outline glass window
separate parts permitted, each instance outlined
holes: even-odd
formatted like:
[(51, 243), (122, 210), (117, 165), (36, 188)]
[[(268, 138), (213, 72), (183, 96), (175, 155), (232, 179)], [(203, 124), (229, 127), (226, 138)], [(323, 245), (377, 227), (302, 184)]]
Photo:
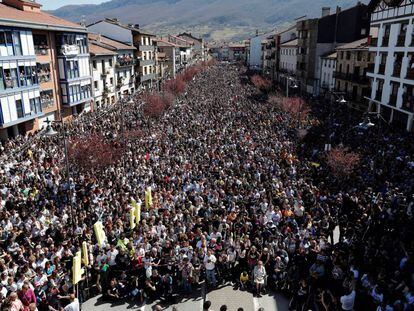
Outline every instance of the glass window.
[[(6, 89), (5, 84), (4, 76), (3, 71), (3, 69), (4, 68), (0, 67), (0, 91), (2, 91)], [(1, 33), (0, 31), (0, 35), (1, 37)]]
[(22, 118), (24, 117), (24, 113), (22, 101), (20, 100), (16, 100), (15, 104), (16, 106), (16, 110), (18, 118)]
[(22, 49), (21, 45), (20, 32), (16, 31), (13, 32), (14, 51), (14, 55), (22, 55)]
[(6, 41), (6, 45), (9, 57), (11, 55), (14, 55), (13, 44), (12, 34), (11, 31), (6, 31), (5, 33)]

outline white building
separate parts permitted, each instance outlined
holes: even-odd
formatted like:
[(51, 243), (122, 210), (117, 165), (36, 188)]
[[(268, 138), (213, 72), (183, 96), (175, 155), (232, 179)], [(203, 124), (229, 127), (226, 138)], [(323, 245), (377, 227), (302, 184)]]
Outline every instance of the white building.
[(248, 64), (250, 69), (253, 70), (262, 71), (263, 67), (263, 59), (262, 42), (268, 37), (275, 34), (275, 32), (273, 31), (261, 35), (257, 35), (254, 37), (250, 38)]
[[(107, 75), (105, 78), (109, 93), (114, 92), (116, 100), (121, 99), (123, 95), (134, 94), (135, 92), (135, 72), (136, 68), (135, 66), (136, 62), (134, 58), (134, 53), (137, 49), (133, 46), (122, 43), (97, 34), (89, 34), (89, 39), (93, 41), (94, 44), (111, 51), (116, 54), (114, 62), (111, 67), (109, 64), (105, 64), (105, 71), (102, 71)], [(92, 62), (92, 67), (94, 70), (98, 70), (98, 63)], [(99, 92), (100, 86), (95, 85), (94, 88)], [(114, 73), (113, 81), (111, 81), (112, 69)], [(101, 88), (101, 92), (105, 91)], [(109, 100), (112, 104), (112, 99)]]
[(89, 39), (89, 48), (92, 64), (92, 70), (94, 94), (95, 107), (98, 108), (116, 103), (115, 81), (116, 83), (115, 66), (117, 53), (111, 50), (98, 45), (95, 41)]
[(297, 61), (297, 51), (298, 41), (299, 40), (295, 39), (284, 43), (280, 45), (280, 60), (279, 67), (281, 71), (289, 74), (294, 75), (296, 71)]
[(322, 88), (321, 93), (324, 93), (328, 91), (333, 91), (335, 87), (335, 81), (334, 72), (336, 71), (337, 57), (337, 53), (335, 52), (320, 57), (320, 61), (319, 63), (321, 67), (320, 70), (321, 74), (320, 79), (321, 83), (320, 87)]
[(402, 124), (410, 132), (413, 128), (414, 106), (414, 22), (414, 6), (413, 2), (409, 0), (399, 1), (388, 1), (372, 0), (369, 5), (371, 10), (371, 44), (369, 51), (375, 53), (375, 63), (374, 68), (369, 69), (367, 75), (372, 78), (372, 89), (370, 99), (370, 109), (379, 112), (387, 121)]

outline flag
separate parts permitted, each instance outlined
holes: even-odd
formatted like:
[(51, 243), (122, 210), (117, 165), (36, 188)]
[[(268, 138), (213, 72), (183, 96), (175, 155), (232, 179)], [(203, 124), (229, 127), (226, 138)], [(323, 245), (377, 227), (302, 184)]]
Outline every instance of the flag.
[(73, 257), (72, 276), (72, 284), (75, 285), (80, 281), (84, 272), (84, 271), (81, 267), (81, 251), (78, 251), (74, 257)]
[(135, 221), (138, 226), (141, 219), (141, 202), (137, 203), (133, 198), (131, 204), (133, 208), (133, 209), (135, 212)]
[(152, 205), (152, 192), (151, 187), (148, 187), (146, 191), (145, 192), (145, 206), (148, 210)]
[(87, 266), (89, 265), (89, 261), (88, 248), (87, 243), (84, 241), (82, 244), (82, 260), (84, 265)]
[(103, 226), (101, 222), (99, 221), (95, 223), (93, 227), (94, 227), (95, 236), (96, 236), (98, 243), (98, 244), (101, 248), (105, 243), (106, 241), (106, 235), (103, 229)]
[(135, 221), (135, 209), (133, 208), (131, 208), (130, 213), (130, 227), (132, 231), (135, 227), (136, 226)]

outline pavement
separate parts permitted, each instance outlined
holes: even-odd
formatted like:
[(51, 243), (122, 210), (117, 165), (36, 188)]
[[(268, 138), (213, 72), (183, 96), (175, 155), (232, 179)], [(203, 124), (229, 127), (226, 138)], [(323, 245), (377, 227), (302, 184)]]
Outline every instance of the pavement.
[[(266, 311), (287, 311), (289, 300), (284, 296), (280, 294), (276, 294), (272, 293), (264, 295), (259, 298), (255, 297), (250, 293), (245, 291), (235, 290), (230, 285), (220, 287), (206, 294), (206, 300), (210, 300), (212, 303), (211, 309), (215, 311), (219, 311), (220, 307), (225, 303), (228, 307), (227, 311), (236, 311), (240, 306), (246, 311), (256, 311), (262, 307)], [(138, 305), (130, 301), (123, 301), (115, 304), (103, 302), (99, 296), (89, 300), (82, 305), (82, 310), (104, 311), (108, 310), (119, 311), (129, 310), (142, 311), (152, 311), (157, 302), (150, 304)], [(202, 311), (203, 300), (201, 291), (199, 289), (192, 298), (185, 298), (175, 304), (168, 305), (164, 304), (160, 304), (164, 310), (171, 311), (174, 306), (179, 311)]]

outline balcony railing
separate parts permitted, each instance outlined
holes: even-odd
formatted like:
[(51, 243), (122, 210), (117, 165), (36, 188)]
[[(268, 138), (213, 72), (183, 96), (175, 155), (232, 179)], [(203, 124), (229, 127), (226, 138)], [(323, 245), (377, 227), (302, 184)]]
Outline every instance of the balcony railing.
[(131, 66), (135, 65), (135, 60), (130, 58), (128, 59), (118, 59), (116, 63), (115, 64), (116, 67), (119, 68), (124, 67)]
[(51, 79), (51, 77), (50, 72), (45, 72), (43, 73), (39, 73), (38, 75), (40, 84), (41, 83), (45, 83), (50, 81)]
[(338, 79), (352, 82), (362, 84), (366, 84), (369, 82), (367, 77), (364, 75), (355, 74), (347, 73), (349, 74), (335, 71), (334, 74), (334, 78)]

